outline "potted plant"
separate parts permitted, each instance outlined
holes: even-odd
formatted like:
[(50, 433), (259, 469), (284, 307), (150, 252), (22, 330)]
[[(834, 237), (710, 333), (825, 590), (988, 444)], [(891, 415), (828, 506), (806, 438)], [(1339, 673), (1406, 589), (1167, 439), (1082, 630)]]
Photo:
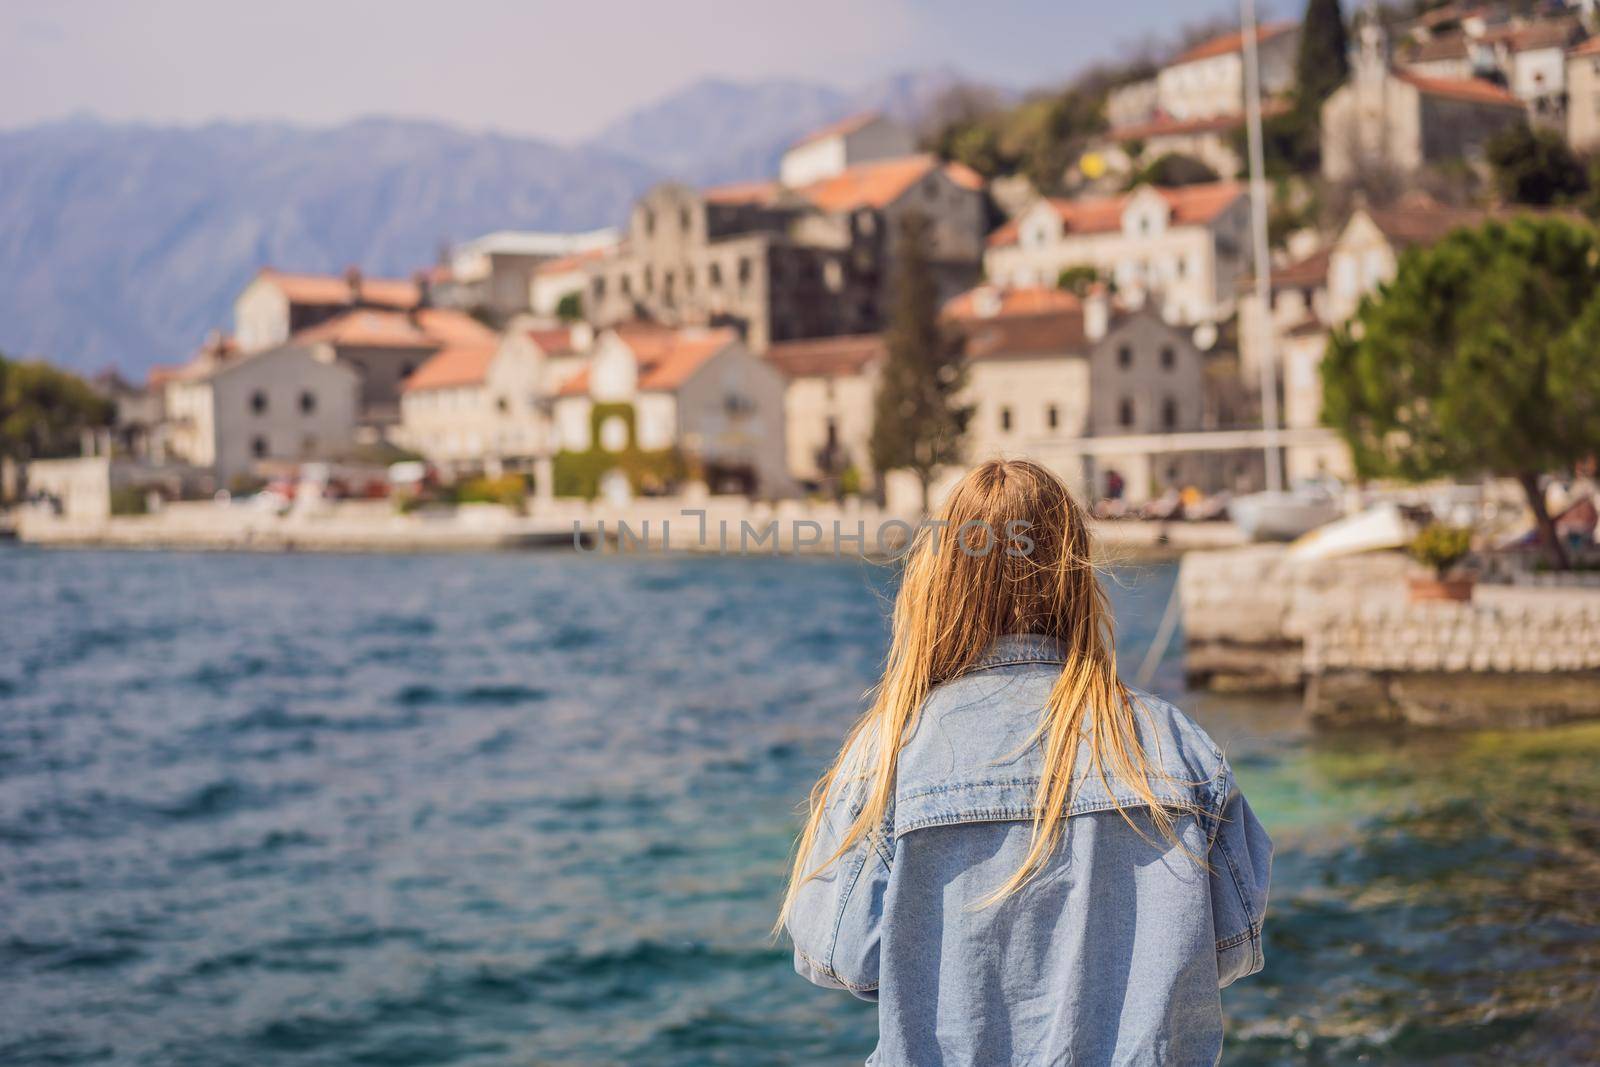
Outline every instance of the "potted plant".
[(1434, 522), (1422, 529), (1410, 543), (1408, 549), (1411, 557), (1433, 569), (1432, 577), (1412, 576), (1409, 580), (1409, 593), (1411, 602), (1434, 601), (1470, 602), (1475, 579), (1467, 575), (1452, 575), (1451, 571), (1471, 551), (1471, 529)]

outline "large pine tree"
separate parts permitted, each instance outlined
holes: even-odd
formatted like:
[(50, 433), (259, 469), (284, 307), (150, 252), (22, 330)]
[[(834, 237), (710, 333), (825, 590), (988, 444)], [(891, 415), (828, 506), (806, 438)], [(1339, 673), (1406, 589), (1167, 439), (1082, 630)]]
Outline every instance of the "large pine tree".
[(930, 487), (940, 468), (961, 462), (963, 441), (972, 410), (958, 400), (967, 379), (961, 337), (940, 321), (939, 289), (931, 260), (930, 225), (925, 217), (913, 214), (902, 218), (895, 234), (896, 248), (892, 263), (890, 317), (885, 336), (887, 356), (879, 384), (871, 446), (874, 468), (881, 473), (898, 469), (911, 470), (921, 483), (923, 513), (928, 513)]

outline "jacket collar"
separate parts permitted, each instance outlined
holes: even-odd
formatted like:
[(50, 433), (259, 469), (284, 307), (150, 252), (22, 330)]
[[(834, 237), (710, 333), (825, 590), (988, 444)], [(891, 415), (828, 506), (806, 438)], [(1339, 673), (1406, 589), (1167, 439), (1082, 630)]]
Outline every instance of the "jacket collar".
[(994, 640), (970, 669), (979, 670), (1018, 664), (1064, 664), (1066, 660), (1064, 647), (1056, 638), (1034, 634), (1007, 634)]

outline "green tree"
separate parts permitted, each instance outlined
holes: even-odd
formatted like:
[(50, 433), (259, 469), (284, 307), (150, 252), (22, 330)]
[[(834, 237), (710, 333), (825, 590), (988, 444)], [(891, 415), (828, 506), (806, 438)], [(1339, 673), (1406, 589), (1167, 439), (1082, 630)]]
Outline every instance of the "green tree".
[(1173, 152), (1162, 155), (1131, 175), (1126, 186), (1131, 189), (1141, 184), (1148, 184), (1171, 187), (1214, 182), (1219, 179), (1218, 173), (1205, 162), (1195, 157)]
[(565, 294), (559, 299), (555, 311), (558, 318), (563, 322), (573, 322), (580, 321), (584, 316), (582, 295), (580, 292), (574, 291)]
[(1092, 266), (1076, 265), (1063, 268), (1058, 274), (1057, 287), (1080, 297), (1087, 295), (1090, 289), (1100, 278), (1098, 270)]
[(931, 482), (940, 468), (962, 461), (962, 447), (972, 408), (958, 402), (967, 378), (961, 337), (940, 321), (938, 286), (930, 256), (929, 222), (918, 214), (903, 216), (896, 233), (896, 249), (892, 266), (890, 315), (885, 337), (887, 356), (877, 392), (871, 450), (875, 470), (910, 469), (920, 480), (924, 514), (928, 511)]
[(1600, 449), (1600, 361), (1594, 356), (1594, 338), (1600, 337), (1600, 230), (1563, 219), (1520, 218), (1457, 231), (1432, 247), (1404, 252), (1394, 281), (1363, 301), (1350, 326), (1334, 333), (1322, 366), (1325, 421), (1346, 437), (1360, 475), (1421, 481), (1441, 477), (1512, 476), (1522, 485), (1552, 566), (1564, 569), (1567, 559), (1545, 505), (1541, 476), (1566, 468)]
[(77, 376), (40, 361), (18, 362), (0, 357), (0, 454), (20, 461), (77, 454), (83, 429), (107, 426), (113, 418), (113, 405)]
[(1338, 0), (1309, 0), (1303, 17), (1296, 66), (1296, 105), (1314, 114), (1331, 93), (1344, 83), (1349, 74), (1348, 53), (1349, 43), (1346, 23)]
[(1581, 197), (1588, 189), (1588, 176), (1582, 163), (1557, 131), (1542, 128), (1535, 129), (1526, 123), (1519, 123), (1496, 134), (1485, 146), (1485, 154), (1492, 167), (1497, 191), (1504, 200), (1515, 203), (1543, 206), (1566, 202)]

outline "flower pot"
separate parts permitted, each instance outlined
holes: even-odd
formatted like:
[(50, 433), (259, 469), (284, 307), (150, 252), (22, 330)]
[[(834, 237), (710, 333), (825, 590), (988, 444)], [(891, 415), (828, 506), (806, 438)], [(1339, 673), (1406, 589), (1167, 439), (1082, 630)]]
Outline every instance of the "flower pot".
[(1467, 602), (1471, 601), (1475, 580), (1469, 577), (1456, 577), (1444, 578), (1415, 576), (1408, 579), (1409, 593), (1409, 600), (1414, 603), (1421, 602)]

